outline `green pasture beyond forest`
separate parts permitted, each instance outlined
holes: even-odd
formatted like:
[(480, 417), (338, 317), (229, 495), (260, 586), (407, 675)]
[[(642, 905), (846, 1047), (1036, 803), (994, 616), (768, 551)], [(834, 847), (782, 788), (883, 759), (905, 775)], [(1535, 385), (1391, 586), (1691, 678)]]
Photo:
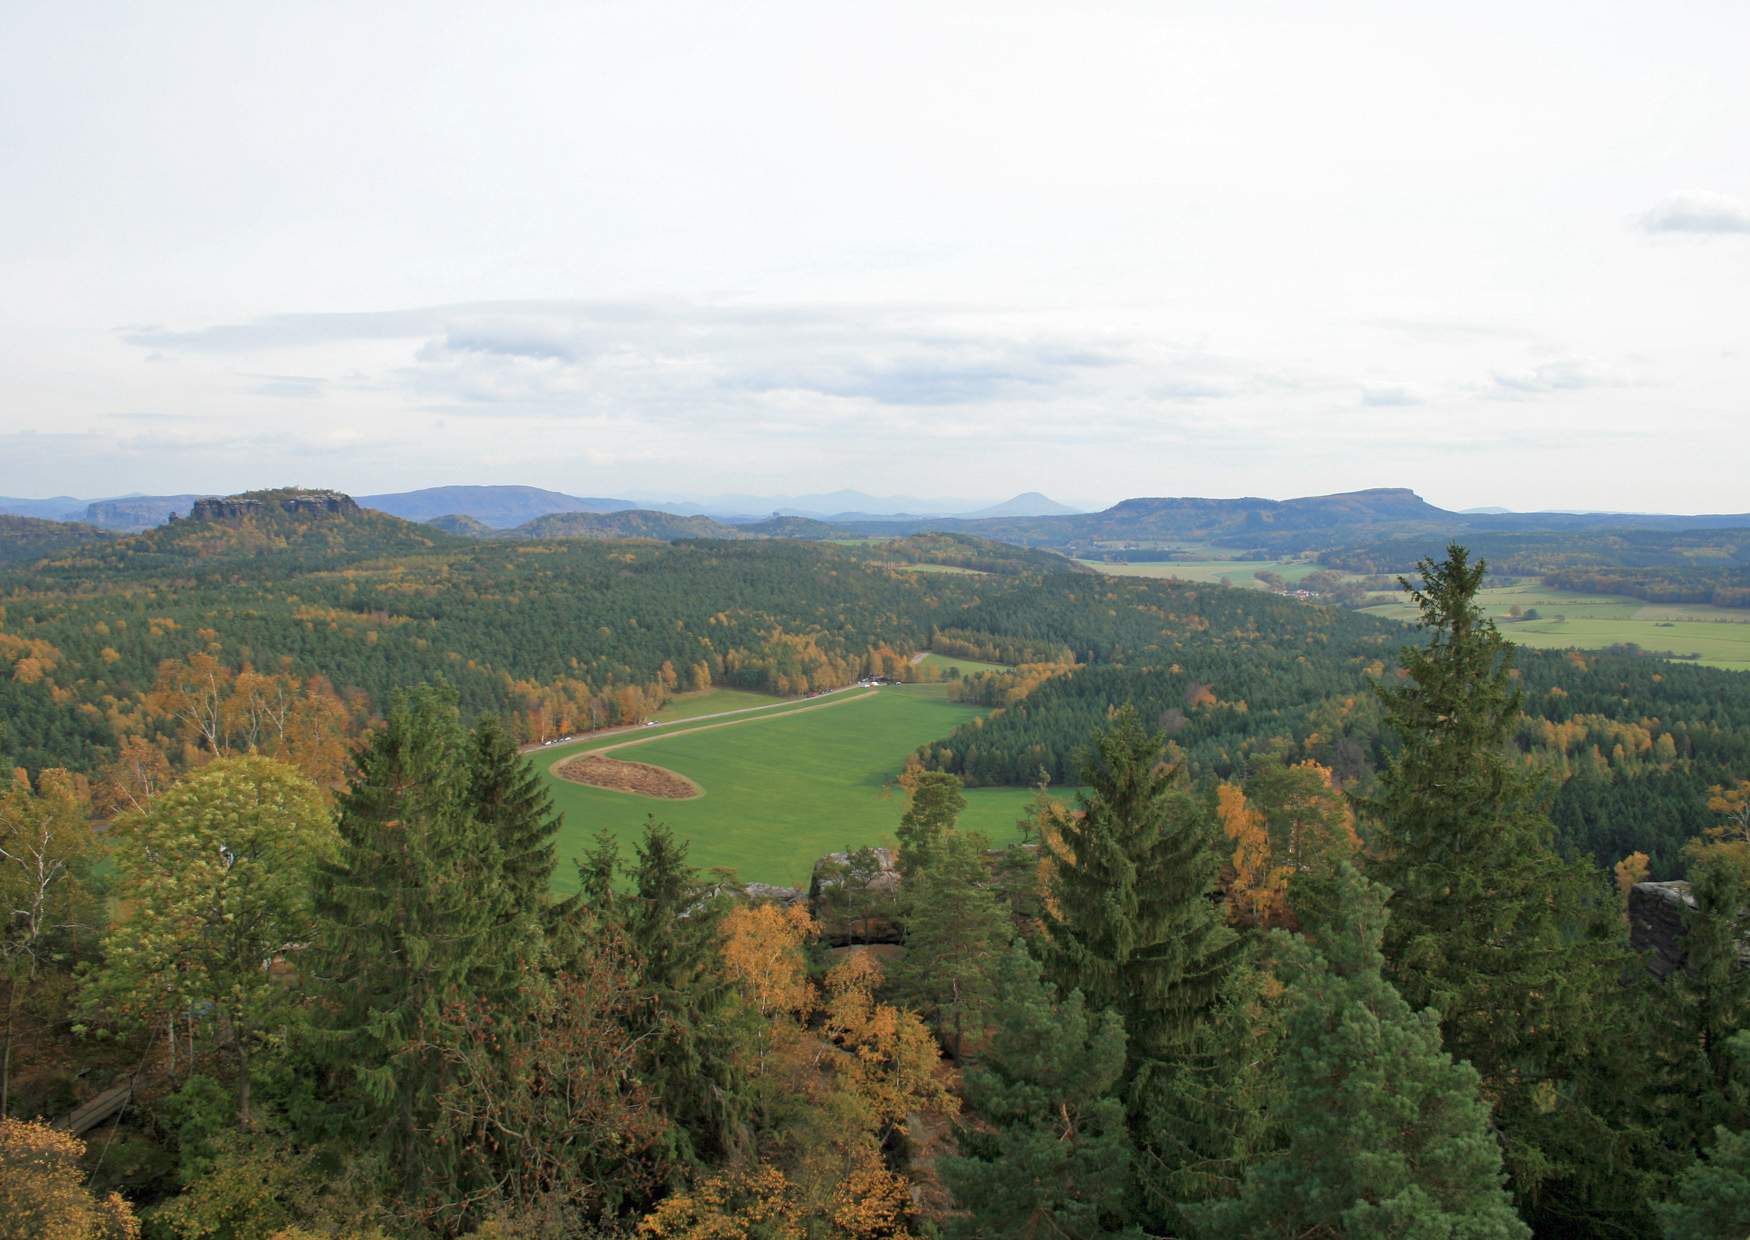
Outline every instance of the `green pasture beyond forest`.
[[(630, 730), (535, 752), (532, 758), (565, 818), (558, 842), (561, 864), (555, 884), (564, 892), (577, 887), (572, 859), (584, 853), (596, 832), (607, 827), (628, 855), (652, 812), (690, 842), (689, 861), (702, 868), (732, 868), (741, 879), (805, 887), (816, 859), (827, 852), (891, 842), (905, 802), (894, 782), (907, 755), (920, 744), (940, 739), (983, 710), (948, 702), (944, 685), (908, 685), (849, 691), (780, 703), (747, 714)], [(687, 776), (705, 790), (691, 800), (664, 800), (585, 787), (552, 776), (550, 767), (574, 754), (616, 747), (612, 757), (655, 764)], [(1001, 844), (1011, 839), (1033, 793), (1029, 789), (969, 790), (962, 824)]]
[[(1698, 654), (1701, 665), (1750, 671), (1750, 611), (1697, 604), (1657, 604), (1623, 596), (1586, 594), (1558, 589), (1528, 578), (1516, 579), (1479, 591), (1478, 601), (1512, 641), (1532, 648), (1594, 650), (1631, 643), (1648, 651), (1683, 657)], [(1113, 575), (1225, 583), (1235, 586), (1265, 588), (1255, 575), (1261, 571), (1275, 572), (1292, 585), (1321, 567), (1306, 560), (1245, 561), (1212, 559), (1208, 560), (1119, 564), (1085, 561), (1089, 566)], [(1418, 612), (1404, 598), (1381, 595), (1376, 605), (1363, 609), (1371, 614), (1406, 621), (1415, 621)], [(1507, 614), (1512, 607), (1538, 612), (1536, 620), (1518, 620)]]
[[(1568, 592), (1526, 579), (1480, 591), (1478, 601), (1510, 640), (1529, 647), (1595, 649), (1632, 643), (1646, 650), (1677, 656), (1699, 655), (1698, 662), (1713, 667), (1750, 671), (1750, 611), (1697, 604), (1658, 604), (1621, 596)], [(1365, 609), (1372, 614), (1404, 620), (1415, 619), (1414, 609), (1401, 600)], [(1507, 614), (1512, 607), (1539, 613), (1537, 620), (1514, 619)]]
[(1078, 561), (1107, 575), (1215, 583), (1265, 588), (1255, 575), (1262, 571), (1275, 572), (1292, 584), (1321, 568), (1317, 563), (1304, 560), (1254, 560), (1210, 559), (1198, 560), (1122, 563), (1087, 560)]

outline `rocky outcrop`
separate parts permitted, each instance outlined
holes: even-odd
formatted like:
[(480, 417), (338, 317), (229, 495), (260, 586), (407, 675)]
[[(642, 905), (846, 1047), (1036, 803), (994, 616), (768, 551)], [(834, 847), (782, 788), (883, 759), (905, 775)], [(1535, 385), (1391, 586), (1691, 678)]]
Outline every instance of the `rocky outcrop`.
[(96, 501), (87, 506), (84, 519), (87, 523), (108, 530), (132, 533), (143, 531), (187, 515), (195, 504), (205, 498), (194, 494), (166, 496), (142, 496)]
[[(1698, 906), (1688, 881), (1675, 881), (1637, 883), (1629, 892), (1628, 911), (1631, 948), (1642, 954), (1649, 970), (1661, 981), (1687, 965), (1687, 954), (1684, 944), (1688, 920)], [(1737, 926), (1738, 968), (1750, 970), (1750, 919), (1740, 918)]]
[(826, 943), (838, 945), (857, 943), (899, 943), (903, 938), (898, 918), (901, 877), (897, 869), (894, 850), (886, 848), (869, 848), (829, 854), (815, 862), (808, 895), (810, 906)]
[(781, 886), (756, 882), (741, 885), (740, 894), (749, 901), (763, 903), (770, 902), (788, 906), (806, 901), (806, 894), (801, 888)]
[(247, 493), (223, 498), (208, 498), (195, 501), (189, 515), (189, 520), (200, 521), (238, 520), (250, 516), (271, 513), (282, 513), (307, 516), (312, 515), (357, 516), (363, 511), (350, 496), (339, 492), (324, 490), (285, 490)]
[(1630, 889), (1628, 903), (1630, 948), (1642, 954), (1649, 971), (1662, 980), (1684, 967), (1686, 957), (1683, 946), (1687, 915), (1697, 906), (1689, 884), (1683, 881), (1640, 882)]

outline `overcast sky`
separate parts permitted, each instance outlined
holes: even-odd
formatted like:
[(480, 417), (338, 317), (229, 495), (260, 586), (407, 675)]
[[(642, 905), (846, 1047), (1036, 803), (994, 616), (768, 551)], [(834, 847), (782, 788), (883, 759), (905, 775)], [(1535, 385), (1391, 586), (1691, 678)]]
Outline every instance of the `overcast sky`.
[(594, 495), (862, 490), (998, 498), (1024, 489), (1101, 504), (1129, 495), (1294, 495), (1402, 484), (1441, 504), (1743, 512), (1750, 406), (1750, 4), (1579, 4), (797, 3), (64, 3), (0, 3), (0, 495), (211, 492), (296, 483), (368, 492), (459, 482), (520, 482)]

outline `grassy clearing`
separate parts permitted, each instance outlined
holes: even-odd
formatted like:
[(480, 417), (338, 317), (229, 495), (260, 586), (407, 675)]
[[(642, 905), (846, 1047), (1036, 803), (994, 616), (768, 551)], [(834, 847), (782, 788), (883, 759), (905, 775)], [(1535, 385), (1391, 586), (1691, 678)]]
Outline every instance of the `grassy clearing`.
[(986, 571), (962, 566), (933, 563), (919, 563), (896, 561), (870, 561), (883, 567), (897, 570), (930, 573), (942, 573), (962, 575), (989, 575)]
[[(940, 738), (980, 710), (947, 702), (944, 685), (893, 686), (795, 702), (784, 709), (649, 730), (636, 729), (532, 754), (565, 818), (558, 844), (561, 861), (557, 887), (569, 891), (577, 885), (570, 860), (584, 852), (596, 830), (607, 828), (629, 853), (647, 814), (653, 813), (691, 842), (690, 859), (696, 866), (733, 868), (742, 879), (805, 886), (815, 859), (831, 850), (890, 842), (903, 808), (903, 796), (892, 784), (907, 754), (919, 744)], [(704, 795), (688, 801), (658, 800), (570, 784), (546, 773), (554, 763), (577, 753), (612, 748), (618, 758), (658, 764), (699, 784)], [(970, 790), (963, 824), (1000, 842), (1010, 839), (1032, 791), (1027, 789)]]
[[(1702, 605), (1649, 604), (1632, 598), (1562, 591), (1528, 579), (1479, 591), (1479, 602), (1510, 639), (1527, 647), (1597, 649), (1630, 642), (1650, 651), (1676, 655), (1700, 654), (1703, 665), (1750, 671), (1750, 613)], [(1418, 617), (1414, 607), (1401, 599), (1365, 609), (1371, 614), (1410, 622)], [(1513, 619), (1506, 613), (1513, 607), (1539, 613), (1535, 620)]]
[(953, 667), (958, 667), (962, 676), (968, 676), (979, 672), (1002, 671), (1008, 670), (1005, 665), (940, 654), (932, 652), (925, 655), (919, 662), (920, 666), (931, 667), (945, 674)]
[(673, 696), (654, 717), (662, 721), (683, 720), (722, 712), (783, 704), (786, 699), (758, 692), (728, 688), (716, 688)]
[(1319, 569), (1319, 564), (1305, 561), (1251, 561), (1219, 560), (1119, 563), (1084, 560), (1079, 562), (1108, 575), (1179, 580), (1267, 588), (1254, 575), (1261, 571), (1275, 572), (1292, 583)]

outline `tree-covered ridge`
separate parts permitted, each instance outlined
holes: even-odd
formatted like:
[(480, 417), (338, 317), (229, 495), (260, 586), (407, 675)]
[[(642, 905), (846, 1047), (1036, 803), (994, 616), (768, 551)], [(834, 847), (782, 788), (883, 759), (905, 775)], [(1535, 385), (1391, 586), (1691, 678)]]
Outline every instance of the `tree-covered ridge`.
[[(1315, 760), (1333, 769), (1346, 785), (1364, 787), (1393, 751), (1374, 696), (1406, 635), (1402, 629), (1382, 630), (1349, 613), (1273, 599), (1274, 611), (1259, 612), (1253, 592), (1185, 586), (1170, 594), (1181, 609), (1158, 618), (1153, 641), (1133, 645), (1113, 639), (1080, 652), (1085, 667), (1044, 681), (1026, 698), (918, 752), (923, 765), (960, 774), (972, 785), (1023, 784), (1044, 773), (1059, 784), (1074, 778), (1077, 748), (1115, 706), (1131, 704), (1162, 728), (1192, 773), (1203, 779), (1243, 778), (1251, 764), (1285, 755)], [(1637, 850), (1649, 853), (1656, 874), (1677, 873), (1681, 846), (1707, 825), (1706, 790), (1750, 768), (1750, 701), (1741, 674), (1620, 654), (1519, 650), (1515, 673), (1524, 695), (1512, 741), (1538, 776), (1565, 849), (1609, 863)]]
[[(520, 738), (536, 739), (644, 717), (670, 692), (721, 684), (792, 694), (846, 684), (862, 675), (915, 676), (904, 655), (927, 649), (944, 629), (944, 648), (1023, 662), (1061, 662), (1068, 651), (1101, 657), (1151, 644), (1181, 587), (1064, 572), (1061, 558), (954, 536), (850, 546), (768, 539), (627, 543), (563, 540), (520, 542), (465, 540), (369, 511), (287, 508), (302, 492), (225, 500), (233, 507), (1, 575), (0, 757), (9, 765), (93, 768), (116, 754), (125, 735), (143, 735), (169, 750), (195, 738), (166, 704), (196, 658), (211, 659), (221, 680), (245, 672), (288, 677), (302, 694), (317, 681), (357, 724), (371, 717), (398, 685), (443, 677), (457, 689), (465, 713), (504, 715)], [(1274, 599), (1236, 599), (1267, 629), (1297, 614)], [(919, 573), (893, 563), (904, 556), (918, 563), (978, 562), (982, 573)]]
[(883, 558), (905, 563), (941, 565), (1003, 575), (1087, 573), (1093, 570), (1052, 552), (1033, 550), (963, 534), (932, 532), (912, 535), (874, 544), (871, 552)]
[[(1074, 749), (1113, 705), (1132, 702), (1163, 728), (1200, 777), (1232, 778), (1263, 754), (1284, 751), (1329, 765), (1345, 785), (1364, 784), (1389, 756), (1372, 696), (1405, 633), (1388, 622), (1251, 591), (1075, 573), (1062, 558), (954, 534), (850, 545), (775, 539), (628, 543), (472, 541), (342, 504), (328, 493), (287, 491), (232, 498), (232, 509), (82, 548), (0, 579), (0, 763), (97, 771), (117, 762), (135, 736), (180, 766), (197, 753), (275, 752), (325, 779), (344, 740), (379, 713), (394, 687), (442, 677), (455, 687), (467, 716), (501, 715), (519, 740), (535, 740), (643, 718), (671, 692), (717, 684), (794, 694), (843, 685), (862, 675), (915, 676), (906, 656), (924, 649), (1035, 668), (968, 691), (1003, 712), (930, 746), (923, 760), (980, 784), (1033, 784), (1042, 768), (1059, 783), (1074, 777)], [(1610, 862), (1642, 850), (1658, 873), (1674, 872), (1679, 846), (1702, 826), (1704, 789), (1750, 767), (1750, 706), (1735, 674), (1620, 656), (1525, 653), (1518, 664), (1527, 703), (1515, 742), (1543, 771), (1564, 846)], [(186, 707), (195, 660), (207, 660), (230, 740), (201, 736)], [(896, 565), (903, 560), (981, 568), (978, 573), (918, 572)]]
[(739, 527), (725, 524), (707, 517), (678, 515), (656, 511), (636, 509), (609, 513), (570, 512), (550, 514), (533, 519), (511, 530), (499, 532), (496, 537), (519, 539), (588, 538), (615, 540), (646, 538), (669, 540), (692, 538), (733, 539), (752, 537)]
[(103, 541), (113, 537), (106, 531), (83, 523), (55, 521), (0, 513), (0, 565), (28, 563), (90, 543)]

